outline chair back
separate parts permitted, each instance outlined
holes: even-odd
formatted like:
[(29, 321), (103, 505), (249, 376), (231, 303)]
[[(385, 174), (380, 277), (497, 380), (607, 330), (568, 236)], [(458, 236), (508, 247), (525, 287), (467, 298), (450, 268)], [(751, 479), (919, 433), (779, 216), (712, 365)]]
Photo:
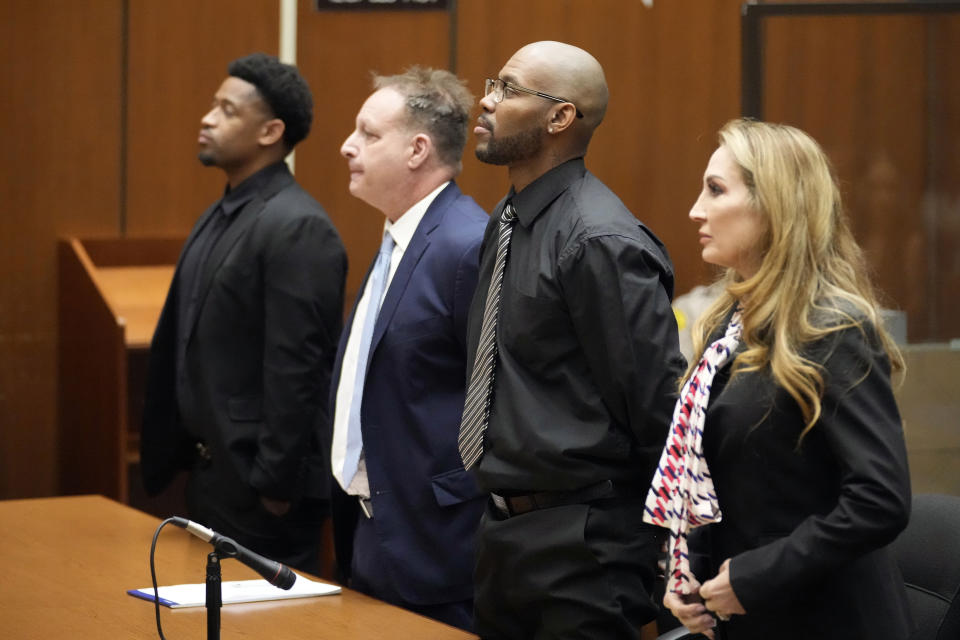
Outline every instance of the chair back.
[(892, 546), (906, 584), (910, 608), (916, 627), (910, 640), (960, 640), (960, 497), (935, 494), (913, 495), (911, 519), (907, 527)]

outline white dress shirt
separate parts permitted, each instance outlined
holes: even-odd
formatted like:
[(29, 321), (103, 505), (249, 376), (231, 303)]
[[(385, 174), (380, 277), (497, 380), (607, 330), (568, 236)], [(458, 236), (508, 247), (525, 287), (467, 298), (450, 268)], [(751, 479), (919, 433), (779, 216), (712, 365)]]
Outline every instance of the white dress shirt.
[[(342, 471), (346, 450), (348, 423), (353, 395), (353, 388), (357, 373), (360, 336), (369, 301), (370, 282), (368, 278), (354, 314), (342, 361), (337, 391), (331, 457), (333, 475), (348, 494), (369, 498), (370, 492), (363, 450), (361, 454), (357, 471), (349, 485), (345, 487), (342, 478)], [(424, 215), (432, 202), (450, 182), (445, 182), (401, 215), (396, 222), (385, 221), (384, 232), (390, 234), (395, 244), (391, 255), (390, 266), (384, 293), (385, 297), (401, 259)], [(376, 305), (382, 304), (382, 298)]]

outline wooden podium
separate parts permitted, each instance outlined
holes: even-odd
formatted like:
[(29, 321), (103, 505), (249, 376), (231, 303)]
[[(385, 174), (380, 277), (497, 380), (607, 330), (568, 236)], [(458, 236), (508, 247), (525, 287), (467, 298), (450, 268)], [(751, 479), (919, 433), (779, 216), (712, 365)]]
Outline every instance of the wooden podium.
[(59, 491), (64, 494), (101, 494), (130, 505), (132, 495), (141, 494), (139, 478), (130, 472), (138, 466), (140, 419), (149, 345), (174, 273), (174, 268), (185, 238), (145, 238), (61, 239), (58, 244), (59, 384)]

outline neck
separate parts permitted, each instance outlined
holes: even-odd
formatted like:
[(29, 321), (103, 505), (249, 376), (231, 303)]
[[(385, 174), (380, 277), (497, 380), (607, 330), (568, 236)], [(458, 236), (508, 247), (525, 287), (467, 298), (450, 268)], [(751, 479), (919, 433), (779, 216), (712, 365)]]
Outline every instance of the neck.
[(383, 210), (384, 215), (392, 222), (396, 221), (413, 206), (441, 185), (453, 179), (454, 175), (452, 171), (447, 169), (432, 172), (428, 175), (423, 176), (409, 184), (397, 189), (397, 194), (402, 193), (405, 197), (396, 199), (389, 210)]
[(557, 149), (545, 149), (543, 153), (523, 163), (508, 166), (508, 175), (515, 191), (519, 193), (531, 183), (551, 170), (572, 159), (582, 156), (582, 153), (575, 153), (571, 151), (563, 152)]
[(238, 167), (224, 168), (230, 188), (234, 189), (251, 176), (266, 167), (276, 163), (282, 159), (274, 154), (270, 154), (257, 157), (249, 161)]

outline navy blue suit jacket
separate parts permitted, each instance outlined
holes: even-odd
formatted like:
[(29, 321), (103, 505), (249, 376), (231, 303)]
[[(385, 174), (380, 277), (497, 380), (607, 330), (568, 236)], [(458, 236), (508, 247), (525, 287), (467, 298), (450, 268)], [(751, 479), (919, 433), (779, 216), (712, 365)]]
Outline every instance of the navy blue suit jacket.
[[(466, 318), (477, 281), (479, 248), (488, 216), (452, 182), (431, 203), (404, 253), (383, 300), (370, 348), (361, 409), (361, 428), (376, 531), (385, 562), (383, 568), (405, 601), (417, 604), (435, 604), (472, 598), (472, 571), (475, 533), (485, 503), (471, 473), (464, 470), (456, 442), (464, 403), (466, 367)], [(349, 577), (358, 505), (355, 497), (347, 496), (333, 480), (333, 517), (338, 566), (342, 578)], [(331, 405), (333, 412), (345, 346), (356, 308), (356, 301), (342, 336), (333, 371)]]

